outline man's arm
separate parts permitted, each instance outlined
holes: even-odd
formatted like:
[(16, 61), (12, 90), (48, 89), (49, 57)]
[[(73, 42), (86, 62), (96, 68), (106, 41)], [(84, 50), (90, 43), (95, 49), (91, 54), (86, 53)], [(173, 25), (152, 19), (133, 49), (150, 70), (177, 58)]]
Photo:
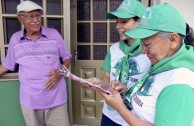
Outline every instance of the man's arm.
[(71, 58), (66, 59), (63, 63), (63, 65), (67, 68), (70, 66), (71, 62)]
[(0, 75), (1, 75), (7, 72), (9, 70), (7, 68), (2, 65), (0, 65)]

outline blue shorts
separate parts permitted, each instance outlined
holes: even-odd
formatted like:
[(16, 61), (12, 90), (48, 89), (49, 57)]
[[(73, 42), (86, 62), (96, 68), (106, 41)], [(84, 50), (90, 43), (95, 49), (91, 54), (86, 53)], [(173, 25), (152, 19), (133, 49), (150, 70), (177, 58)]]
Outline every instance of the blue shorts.
[(102, 115), (101, 126), (122, 126), (116, 123), (110, 119), (105, 115), (104, 114)]

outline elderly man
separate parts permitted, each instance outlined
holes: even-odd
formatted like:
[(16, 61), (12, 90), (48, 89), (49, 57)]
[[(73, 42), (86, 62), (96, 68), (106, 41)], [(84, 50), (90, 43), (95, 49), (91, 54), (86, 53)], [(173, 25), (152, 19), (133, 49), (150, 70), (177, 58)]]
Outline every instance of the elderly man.
[(69, 123), (67, 109), (67, 102), (66, 85), (65, 80), (55, 69), (60, 68), (61, 64), (60, 60), (62, 60), (64, 65), (67, 67), (70, 65), (71, 58), (71, 54), (68, 50), (67, 46), (60, 34), (54, 29), (52, 29), (42, 26), (42, 7), (35, 3), (31, 1), (25, 1), (20, 3), (17, 7), (17, 17), (20, 22), (24, 27), (24, 29), (13, 34), (10, 40), (7, 55), (5, 60), (0, 67), (0, 75), (7, 72), (9, 70), (15, 70), (15, 63), (19, 64), (19, 70), (20, 92), (20, 100), (22, 112), (27, 125), (28, 126), (43, 126), (47, 125), (58, 126), (69, 126)]
[(168, 4), (164, 3), (164, 4), (157, 5), (147, 8), (141, 21), (141, 23), (136, 29), (126, 32), (125, 34), (133, 38), (140, 38), (142, 41), (142, 53), (147, 55), (150, 60), (152, 65), (147, 74), (143, 78), (136, 82), (129, 89), (125, 94), (125, 102), (127, 106), (131, 105), (133, 109), (129, 111), (125, 105), (118, 91), (115, 90), (117, 85), (112, 84), (110, 88), (113, 93), (113, 97), (103, 93), (102, 94), (105, 98), (107, 104), (108, 104), (118, 111), (121, 116), (125, 119), (128, 124), (125, 125), (136, 126), (191, 126), (192, 122), (194, 119), (194, 62), (194, 54), (193, 47), (183, 43), (184, 38), (186, 34), (186, 24), (181, 14), (173, 7)]

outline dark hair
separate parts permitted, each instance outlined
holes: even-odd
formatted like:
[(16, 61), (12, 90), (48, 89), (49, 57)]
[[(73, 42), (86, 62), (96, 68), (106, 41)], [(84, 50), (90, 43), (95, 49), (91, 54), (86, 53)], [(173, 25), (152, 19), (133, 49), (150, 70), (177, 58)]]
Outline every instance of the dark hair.
[(188, 45), (190, 45), (194, 47), (194, 33), (192, 27), (190, 27), (186, 22), (186, 35), (184, 39), (184, 43)]
[(139, 21), (137, 20), (140, 19), (140, 17), (136, 16), (131, 18), (135, 21)]

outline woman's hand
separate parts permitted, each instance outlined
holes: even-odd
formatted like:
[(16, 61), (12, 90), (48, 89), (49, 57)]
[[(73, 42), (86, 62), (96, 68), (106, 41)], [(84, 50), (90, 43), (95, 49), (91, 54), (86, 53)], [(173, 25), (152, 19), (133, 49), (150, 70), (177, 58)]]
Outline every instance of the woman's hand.
[(127, 91), (127, 87), (118, 81), (114, 81), (116, 80), (112, 81), (111, 80), (111, 84), (110, 87), (114, 89), (115, 90), (116, 90), (121, 93), (123, 93)]
[(116, 90), (110, 86), (109, 88), (112, 93), (112, 95), (109, 95), (105, 93), (101, 92), (100, 93), (104, 98), (107, 104), (113, 108), (118, 111), (119, 109), (123, 107), (126, 108), (126, 107), (121, 96), (119, 91)]
[(100, 85), (101, 84), (101, 80), (98, 78), (93, 77), (93, 78), (84, 79), (87, 81), (92, 83), (96, 85)]

